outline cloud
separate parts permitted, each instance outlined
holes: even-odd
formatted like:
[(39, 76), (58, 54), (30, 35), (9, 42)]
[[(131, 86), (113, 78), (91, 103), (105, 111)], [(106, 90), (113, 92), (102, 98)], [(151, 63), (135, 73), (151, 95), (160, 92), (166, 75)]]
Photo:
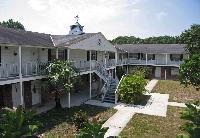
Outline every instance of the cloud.
[(163, 11), (160, 11), (160, 12), (156, 14), (156, 16), (157, 20), (161, 21), (161, 20), (167, 16), (168, 16), (168, 13)]
[[(66, 30), (62, 30), (68, 26), (69, 26), (75, 22), (74, 17), (78, 14), (80, 18), (80, 23), (85, 26), (85, 31), (88, 32), (92, 32), (109, 31), (108, 28), (110, 26), (116, 26), (116, 28), (121, 17), (128, 19), (131, 17), (137, 16), (140, 12), (141, 11), (137, 8), (133, 8), (138, 2), (139, 4), (139, 0), (85, 0), (29, 0), (28, 3), (32, 9), (38, 12), (41, 17), (42, 15), (42, 20), (48, 21), (48, 28), (46, 24), (42, 25), (39, 26), (40, 31), (46, 31), (50, 33), (55, 33), (57, 34), (62, 33), (66, 33), (66, 32), (68, 28)], [(109, 36), (111, 35), (109, 32)]]

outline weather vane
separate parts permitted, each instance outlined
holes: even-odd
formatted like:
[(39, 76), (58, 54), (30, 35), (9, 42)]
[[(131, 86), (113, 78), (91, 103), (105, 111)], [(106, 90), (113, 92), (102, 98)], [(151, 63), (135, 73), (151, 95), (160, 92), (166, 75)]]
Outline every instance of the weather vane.
[(78, 23), (79, 17), (78, 15), (74, 17)]

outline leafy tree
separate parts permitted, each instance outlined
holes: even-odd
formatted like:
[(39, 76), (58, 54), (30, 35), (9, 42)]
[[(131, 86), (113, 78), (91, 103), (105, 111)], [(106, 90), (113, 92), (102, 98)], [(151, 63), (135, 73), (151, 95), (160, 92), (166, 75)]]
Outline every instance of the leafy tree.
[(189, 135), (184, 134), (180, 134), (176, 137), (179, 138), (199, 138), (200, 136), (200, 109), (196, 107), (200, 106), (200, 101), (197, 101), (192, 104), (190, 103), (186, 104), (187, 108), (181, 113), (181, 119), (187, 120), (187, 121), (182, 127), (182, 129), (186, 131)]
[(105, 121), (101, 122), (90, 122), (86, 124), (84, 128), (80, 130), (80, 134), (77, 136), (80, 138), (104, 138), (105, 133), (106, 133), (109, 128), (105, 127), (107, 128), (102, 128), (102, 126)]
[(190, 58), (186, 60), (185, 61), (180, 67), (180, 79), (181, 83), (187, 86), (187, 85), (191, 85), (197, 88), (198, 91), (200, 87), (200, 25), (192, 25), (191, 28), (190, 28), (182, 33), (181, 36), (181, 42), (187, 44), (186, 50), (187, 49), (190, 55)]
[(42, 124), (39, 122), (32, 119), (34, 117), (35, 113), (34, 111), (25, 111), (23, 107), (21, 106), (19, 106), (16, 110), (16, 111), (12, 109), (6, 108), (4, 112), (5, 112), (0, 120), (0, 137), (7, 138), (18, 138), (24, 136), (22, 137), (29, 136), (33, 136), (38, 130)]
[(149, 78), (150, 74), (150, 68), (149, 67), (137, 66), (138, 67), (134, 67), (131, 71), (130, 74), (134, 75), (138, 75), (144, 77), (145, 78)]
[(61, 108), (60, 97), (62, 93), (67, 92), (71, 92), (69, 91), (73, 88), (74, 84), (76, 81), (79, 74), (79, 73), (78, 69), (74, 66), (72, 62), (60, 60), (56, 60), (49, 64), (48, 68), (47, 66), (48, 82), (47, 80), (49, 91), (54, 93), (55, 95), (56, 108)]
[(81, 109), (80, 111), (76, 112), (73, 117), (73, 122), (77, 129), (80, 129), (85, 127), (85, 123), (86, 125), (89, 121), (88, 117), (85, 111), (84, 113)]
[(13, 21), (13, 19), (10, 19), (7, 21), (0, 22), (0, 25), (4, 26), (2, 27), (12, 28), (16, 29), (25, 30), (25, 28), (21, 23), (17, 21)]

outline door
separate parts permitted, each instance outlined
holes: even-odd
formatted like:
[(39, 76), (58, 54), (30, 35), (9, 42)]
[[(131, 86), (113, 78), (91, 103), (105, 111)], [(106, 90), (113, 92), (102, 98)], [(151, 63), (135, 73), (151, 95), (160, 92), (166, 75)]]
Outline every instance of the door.
[(32, 91), (32, 105), (36, 105), (41, 103), (41, 89), (38, 81), (33, 81), (30, 83), (32, 83), (31, 87)]
[(32, 105), (32, 97), (31, 86), (31, 82), (29, 81), (25, 82), (24, 83), (24, 99), (26, 109), (27, 107), (31, 107)]
[(161, 67), (156, 67), (155, 72), (155, 77), (157, 78), (161, 78)]

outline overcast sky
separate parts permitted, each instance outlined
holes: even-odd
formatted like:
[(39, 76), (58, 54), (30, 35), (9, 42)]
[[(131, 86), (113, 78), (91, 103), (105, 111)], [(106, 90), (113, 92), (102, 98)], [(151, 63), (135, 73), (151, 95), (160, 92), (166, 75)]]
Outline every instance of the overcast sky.
[(200, 0), (0, 0), (0, 21), (7, 20), (11, 18), (15, 20), (19, 21), (25, 26), (26, 30), (37, 32), (47, 33), (54, 34), (68, 34), (69, 30), (69, 26), (75, 23), (74, 17), (78, 14), (80, 18), (79, 23), (85, 26), (84, 29), (85, 33), (102, 32), (108, 39), (112, 39), (116, 37), (125, 35), (129, 36), (131, 35), (144, 38), (144, 37), (164, 35), (178, 35), (184, 30), (188, 28), (193, 24), (200, 24)]

